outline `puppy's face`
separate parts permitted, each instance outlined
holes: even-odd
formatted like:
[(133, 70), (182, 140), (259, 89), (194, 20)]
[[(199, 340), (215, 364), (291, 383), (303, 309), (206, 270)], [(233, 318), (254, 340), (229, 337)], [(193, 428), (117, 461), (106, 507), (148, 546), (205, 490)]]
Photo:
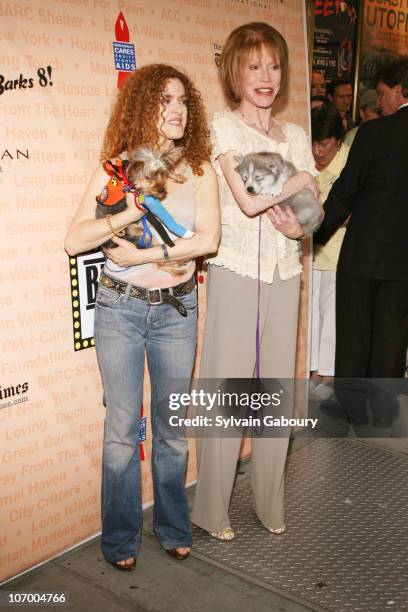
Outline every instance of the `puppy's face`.
[(244, 157), (236, 156), (234, 158), (238, 163), (235, 170), (240, 176), (244, 184), (246, 192), (251, 195), (260, 195), (267, 185), (269, 187), (277, 182), (281, 168), (281, 157), (279, 154), (269, 153), (265, 154), (261, 153), (249, 154)]
[(169, 162), (166, 158), (148, 149), (139, 148), (135, 150), (129, 157), (129, 162), (127, 170), (127, 174), (128, 178), (137, 189), (155, 197), (160, 201), (165, 199), (167, 195), (166, 182), (169, 175)]
[(167, 176), (159, 174), (154, 177), (147, 177), (135, 178), (131, 180), (137, 190), (139, 190), (146, 194), (150, 195), (161, 201), (163, 201), (167, 196), (167, 190), (166, 186)]

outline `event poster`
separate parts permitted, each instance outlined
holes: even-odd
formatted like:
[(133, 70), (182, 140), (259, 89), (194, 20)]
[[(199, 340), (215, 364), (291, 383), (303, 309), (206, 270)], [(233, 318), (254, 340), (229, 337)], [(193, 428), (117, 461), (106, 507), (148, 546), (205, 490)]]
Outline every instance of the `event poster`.
[(374, 87), (377, 67), (397, 57), (408, 53), (408, 2), (400, 0), (386, 3), (382, 0), (367, 0), (364, 7), (364, 15), (360, 79), (364, 88)]
[(355, 43), (357, 27), (357, 20), (358, 0), (339, 1), (314, 0), (314, 34), (313, 57), (313, 69), (324, 74), (327, 83), (337, 79), (352, 79), (354, 71), (355, 57)]

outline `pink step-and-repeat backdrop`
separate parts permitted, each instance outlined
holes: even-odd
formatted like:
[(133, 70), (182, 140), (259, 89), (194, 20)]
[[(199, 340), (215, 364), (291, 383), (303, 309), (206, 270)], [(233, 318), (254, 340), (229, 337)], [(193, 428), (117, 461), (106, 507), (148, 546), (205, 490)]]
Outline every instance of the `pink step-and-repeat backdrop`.
[[(289, 101), (279, 116), (308, 128), (307, 84), (303, 1), (299, 0), (118, 0), (24, 0), (7, 2), (0, 0), (0, 39), (3, 51), (0, 57), (0, 285), (0, 580), (6, 580), (100, 531), (100, 480), (103, 420), (102, 389), (93, 345), (92, 326), (96, 279), (102, 262), (98, 253), (70, 259), (62, 249), (66, 229), (99, 158), (99, 150), (120, 71), (130, 70), (152, 62), (170, 63), (187, 71), (203, 94), (209, 115), (226, 106), (217, 79), (216, 62), (228, 33), (237, 26), (253, 20), (266, 21), (278, 28), (289, 42), (292, 71)], [(146, 379), (144, 408), (147, 419), (147, 437), (144, 444), (143, 497), (145, 504), (152, 500), (150, 461), (149, 386)], [(307, 334), (307, 313), (304, 307), (300, 330), (299, 374), (305, 374), (305, 350)], [(200, 344), (205, 307), (204, 284), (200, 286)], [(191, 451), (186, 482), (195, 480), (195, 458)]]

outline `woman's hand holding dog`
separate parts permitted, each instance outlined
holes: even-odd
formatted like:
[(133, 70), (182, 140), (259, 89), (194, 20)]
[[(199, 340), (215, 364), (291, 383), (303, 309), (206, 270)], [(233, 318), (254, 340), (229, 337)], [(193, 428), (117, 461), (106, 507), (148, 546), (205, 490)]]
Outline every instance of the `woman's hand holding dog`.
[(296, 216), (288, 206), (283, 209), (278, 205), (267, 209), (266, 214), (276, 229), (289, 238), (294, 239), (302, 238), (304, 236), (302, 228)]
[[(291, 239), (300, 239), (305, 237), (302, 227), (296, 215), (288, 205), (283, 208), (281, 208), (278, 204), (266, 210), (266, 214), (271, 221), (275, 228), (287, 237)], [(318, 186), (316, 181), (308, 171), (301, 171), (294, 176), (293, 178), (297, 179), (302, 186), (302, 188), (307, 188), (311, 190), (315, 198), (319, 201), (319, 195)], [(324, 216), (323, 208), (322, 210), (322, 216)]]
[(118, 236), (114, 236), (110, 239), (119, 246), (109, 249), (103, 249), (108, 258), (121, 267), (126, 267), (146, 263), (146, 253), (144, 249), (139, 249), (127, 240), (120, 238)]

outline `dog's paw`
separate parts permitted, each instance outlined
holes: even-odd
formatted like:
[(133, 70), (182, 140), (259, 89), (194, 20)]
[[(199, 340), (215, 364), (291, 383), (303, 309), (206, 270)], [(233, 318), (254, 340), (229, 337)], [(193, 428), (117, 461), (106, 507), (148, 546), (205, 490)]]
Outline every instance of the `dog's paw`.
[(282, 188), (277, 188), (279, 189), (270, 189), (266, 191), (263, 191), (261, 195), (273, 197), (278, 197), (280, 196), (282, 192)]

